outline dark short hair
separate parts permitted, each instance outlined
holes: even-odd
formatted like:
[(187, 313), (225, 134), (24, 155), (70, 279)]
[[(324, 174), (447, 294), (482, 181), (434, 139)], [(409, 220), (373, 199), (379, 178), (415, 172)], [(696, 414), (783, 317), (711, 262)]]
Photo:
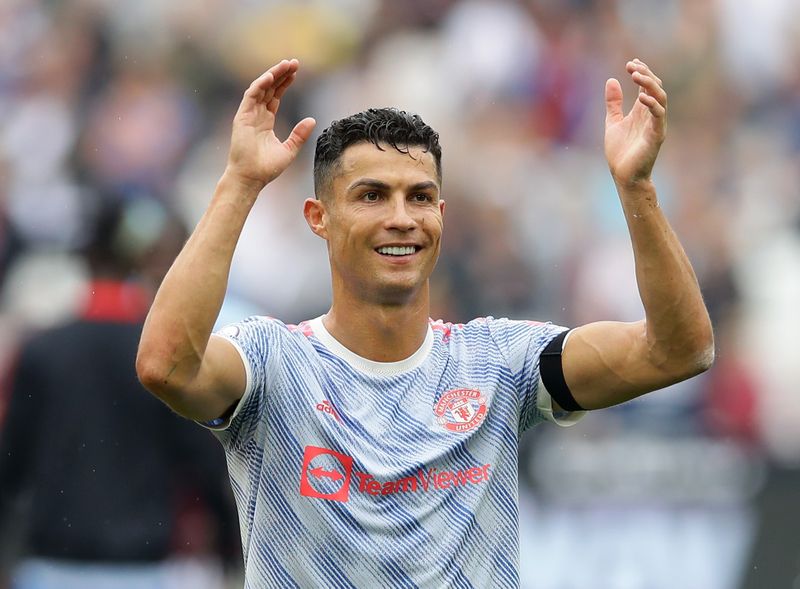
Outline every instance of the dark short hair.
[(442, 177), (441, 164), (441, 147), (439, 143), (439, 134), (424, 122), (419, 115), (394, 108), (372, 108), (333, 122), (317, 139), (313, 169), (315, 194), (319, 197), (324, 194), (331, 180), (332, 174), (346, 148), (359, 143), (369, 142), (382, 150), (386, 144), (402, 153), (409, 153), (410, 147), (421, 147), (433, 156), (439, 181)]

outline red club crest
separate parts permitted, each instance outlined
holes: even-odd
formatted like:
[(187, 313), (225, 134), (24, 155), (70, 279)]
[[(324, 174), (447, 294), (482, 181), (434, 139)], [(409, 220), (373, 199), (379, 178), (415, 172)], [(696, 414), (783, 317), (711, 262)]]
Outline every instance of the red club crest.
[(444, 393), (435, 406), (434, 411), (438, 423), (447, 430), (458, 432), (465, 432), (473, 429), (484, 421), (487, 410), (486, 399), (479, 390), (471, 389), (455, 389)]

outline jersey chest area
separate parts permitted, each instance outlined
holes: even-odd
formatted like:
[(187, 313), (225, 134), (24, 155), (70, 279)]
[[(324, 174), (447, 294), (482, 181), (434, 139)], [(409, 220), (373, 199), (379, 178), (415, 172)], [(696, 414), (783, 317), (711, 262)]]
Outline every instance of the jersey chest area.
[[(295, 462), (299, 462), (301, 496), (347, 501), (354, 495), (378, 497), (464, 491), (470, 494), (489, 482), (497, 466), (516, 457), (517, 406), (514, 391), (495, 374), (474, 374), (452, 362), (441, 365), (433, 364), (409, 373), (385, 377), (362, 374), (343, 364), (307, 364), (303, 378), (286, 379), (274, 396), (279, 402), (269, 409), (268, 435), (284, 435), (296, 442)], [(270, 447), (279, 440), (268, 440), (265, 447)]]
[[(499, 365), (490, 370), (472, 367), (448, 358), (439, 361), (435, 358), (415, 370), (393, 375), (364, 374), (339, 360), (309, 359), (302, 372), (281, 380), (280, 391), (272, 397), (279, 403), (272, 410), (285, 413), (287, 418), (314, 428), (322, 436), (362, 437), (378, 446), (386, 446), (388, 451), (399, 451), (420, 438), (443, 442), (447, 440), (461, 440), (481, 430), (486, 422), (498, 419), (507, 422), (517, 420), (519, 407), (518, 396), (508, 376)], [(293, 399), (286, 405), (285, 399)]]

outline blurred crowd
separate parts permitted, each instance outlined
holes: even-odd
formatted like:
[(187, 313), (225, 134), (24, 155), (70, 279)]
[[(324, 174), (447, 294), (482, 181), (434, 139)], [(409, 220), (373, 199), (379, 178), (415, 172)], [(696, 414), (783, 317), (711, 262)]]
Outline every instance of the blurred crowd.
[[(710, 372), (679, 386), (591, 416), (568, 432), (542, 427), (525, 440), (521, 464), (523, 587), (626, 589), (680, 587), (704, 589), (800, 585), (800, 516), (796, 505), (775, 519), (800, 466), (800, 368), (790, 340), (800, 326), (800, 6), (796, 0), (237, 0), (136, 0), (4, 0), (0, 5), (0, 428), (17, 350), (29, 334), (69, 318), (88, 275), (80, 253), (93, 210), (103, 198), (143, 204), (124, 239), (143, 242), (164, 230), (164, 210), (176, 214), (190, 229), (198, 220), (225, 165), (230, 125), (241, 95), (252, 79), (280, 58), (299, 58), (301, 73), (282, 103), (278, 122), (284, 136), (304, 116), (316, 117), (319, 131), (335, 119), (371, 106), (395, 106), (418, 113), (442, 135), (446, 212), (442, 255), (433, 282), (433, 317), (455, 322), (486, 315), (539, 319), (570, 326), (597, 320), (638, 320), (642, 315), (626, 228), (603, 154), (604, 81), (618, 76), (630, 105), (636, 91), (624, 72), (625, 61), (639, 56), (661, 77), (669, 95), (669, 132), (654, 174), (661, 201), (696, 270), (715, 328), (718, 360)], [(330, 292), (325, 245), (308, 231), (301, 213), (302, 199), (312, 195), (312, 148), (307, 146), (297, 162), (265, 191), (249, 219), (237, 251), (221, 323), (260, 313), (294, 323), (326, 312)], [(575, 554), (586, 559), (584, 580), (573, 567)]]

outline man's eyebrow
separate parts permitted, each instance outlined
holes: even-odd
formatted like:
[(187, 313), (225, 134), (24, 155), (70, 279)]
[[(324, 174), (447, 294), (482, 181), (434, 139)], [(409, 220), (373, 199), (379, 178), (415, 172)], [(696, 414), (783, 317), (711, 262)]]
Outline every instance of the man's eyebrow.
[(390, 188), (389, 184), (376, 179), (370, 178), (362, 178), (357, 180), (350, 185), (347, 190), (351, 191), (356, 188), (363, 187), (375, 188), (382, 190), (387, 190)]
[(408, 190), (412, 192), (430, 190), (438, 190), (438, 186), (435, 182), (431, 181), (423, 181), (412, 185)]
[[(351, 191), (357, 188), (363, 187), (374, 188), (380, 190), (388, 190), (391, 188), (389, 184), (379, 180), (371, 178), (360, 178), (352, 183), (347, 190)], [(425, 181), (419, 182), (410, 186), (408, 191), (412, 192), (428, 190), (438, 190), (438, 185), (434, 182), (429, 180)]]

